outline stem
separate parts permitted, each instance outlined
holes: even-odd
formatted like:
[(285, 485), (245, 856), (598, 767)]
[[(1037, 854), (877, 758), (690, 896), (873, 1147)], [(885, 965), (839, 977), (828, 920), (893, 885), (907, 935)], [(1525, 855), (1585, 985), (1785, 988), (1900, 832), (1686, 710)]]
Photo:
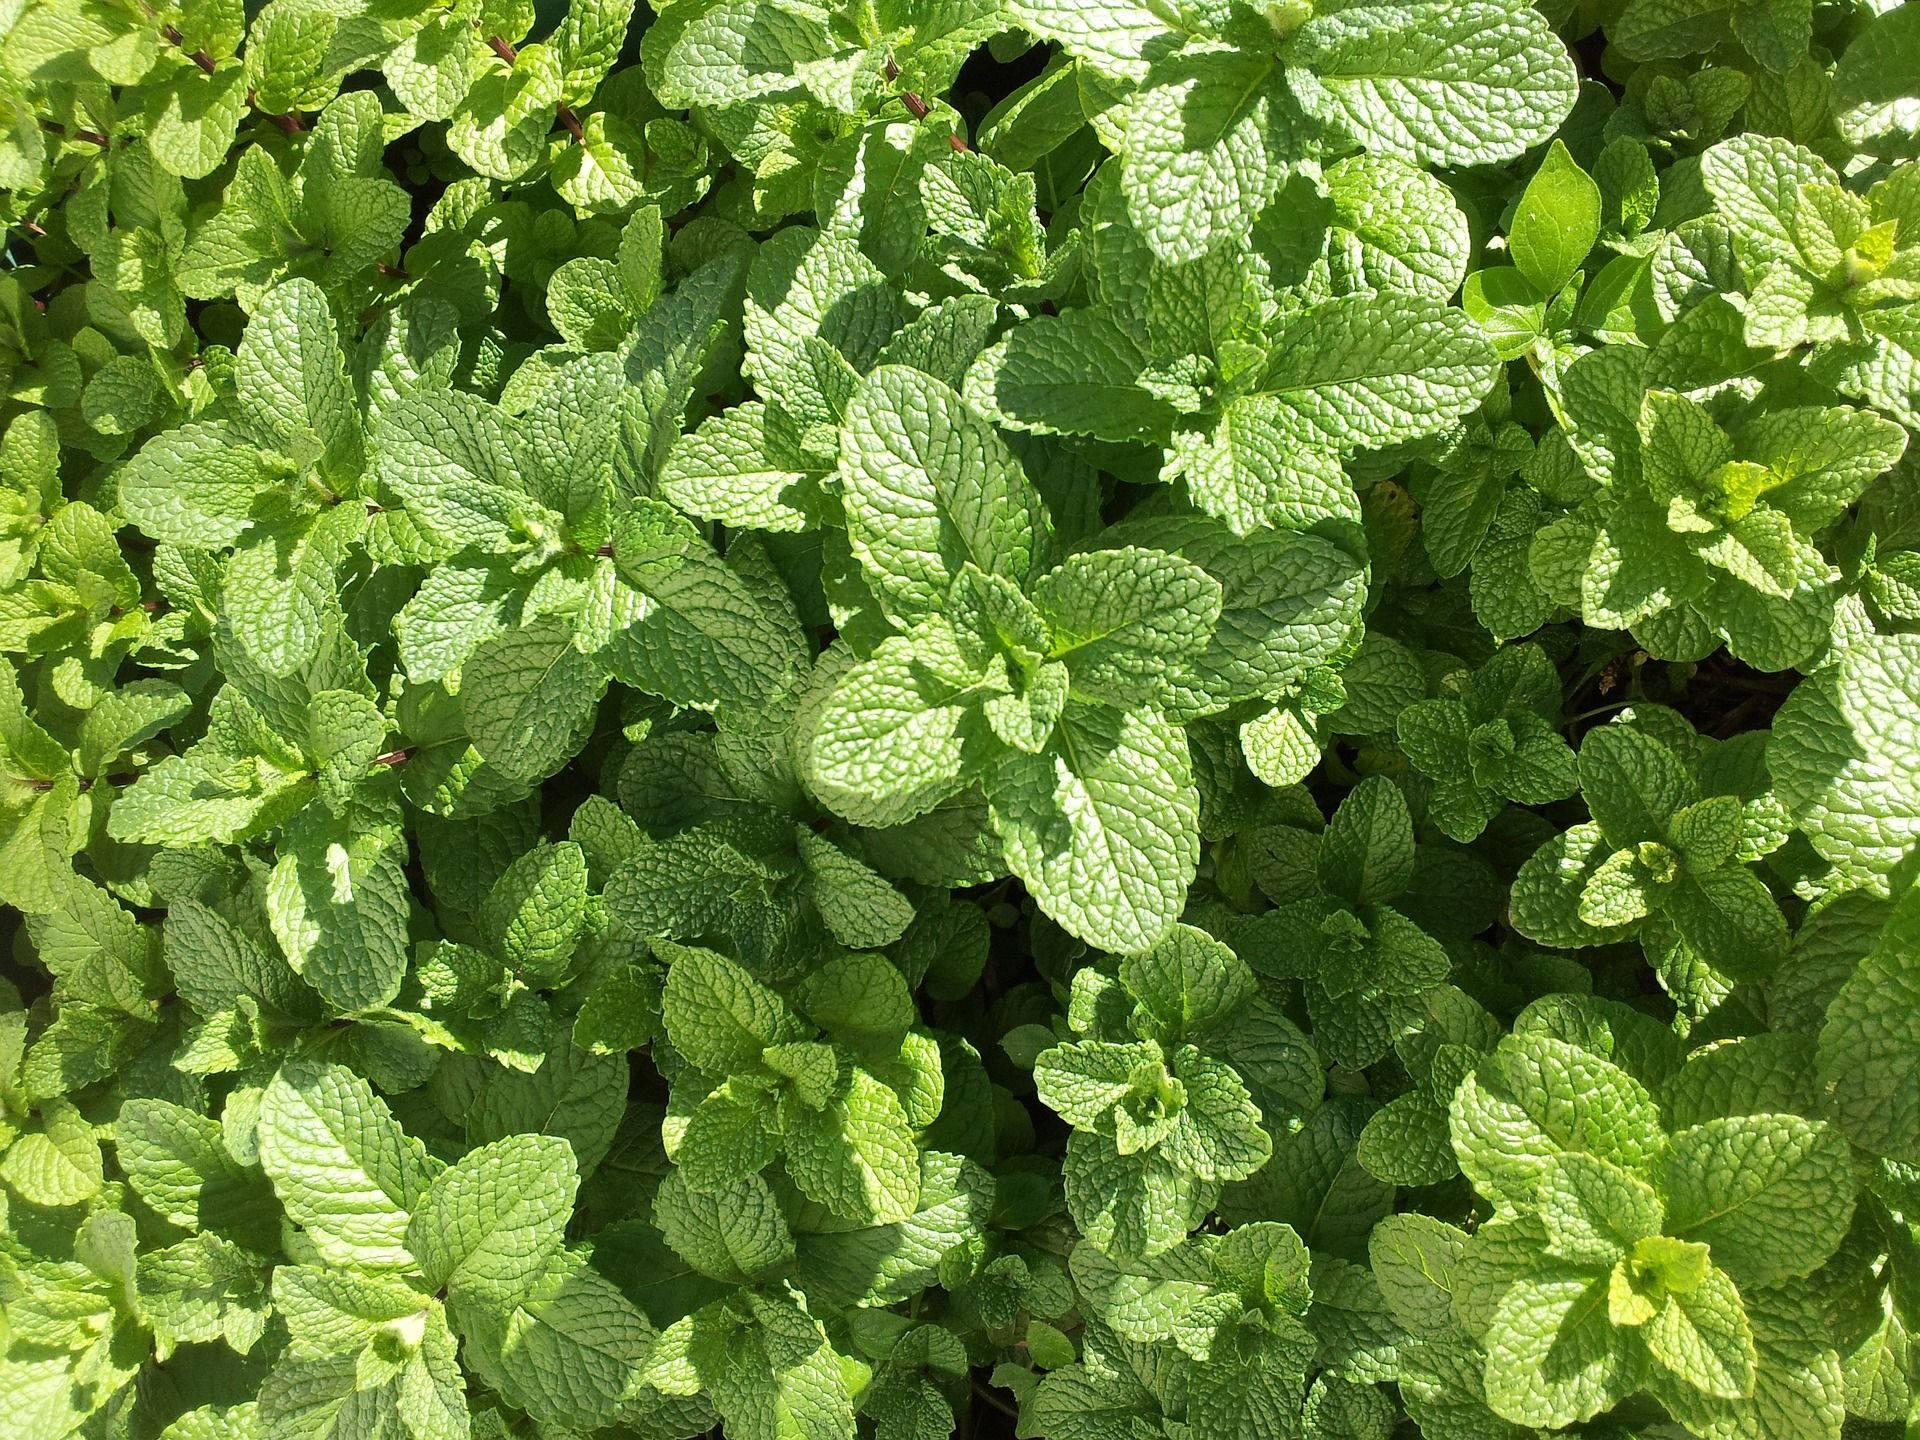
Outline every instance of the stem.
[(570, 134), (575, 142), (585, 144), (585, 139), (582, 124), (573, 110), (563, 102), (557, 106), (557, 119)]
[(70, 131), (61, 123), (50, 120), (41, 120), (41, 127), (50, 133), (81, 142), (89, 143), (104, 149), (111, 146), (110, 138), (100, 132), (88, 129), (75, 129)]
[[(186, 51), (184, 36), (175, 26), (169, 24), (161, 27), (161, 34), (167, 42), (184, 51), (190, 60), (206, 74), (212, 75), (218, 66), (216, 60), (205, 50)], [(288, 113), (275, 113), (264, 110), (257, 101), (251, 89), (245, 98), (249, 107), (274, 123), (285, 133), (290, 135), (302, 132), (306, 127), (296, 114)]]
[(515, 65), (517, 58), (517, 48), (499, 36), (488, 36), (486, 42), (501, 59), (510, 66)]
[(412, 750), (404, 747), (377, 755), (371, 763), (378, 766), (393, 767), (404, 764), (411, 758)]
[(285, 133), (290, 135), (299, 133), (305, 128), (298, 117), (291, 113), (273, 113), (264, 110), (258, 103), (254, 92), (250, 90), (247, 96), (247, 103), (255, 112), (271, 120)]
[(1751, 693), (1744, 701), (1727, 712), (1716, 729), (1717, 738), (1726, 739), (1733, 735), (1770, 697), (1764, 692)]
[(1006, 1417), (1017, 1418), (1017, 1410), (1005, 1402), (977, 1377), (973, 1377), (972, 1386), (974, 1394), (983, 1400), (991, 1407)]
[[(187, 51), (188, 58), (206, 73), (212, 74), (217, 66), (215, 60), (204, 50)], [(172, 45), (185, 50), (185, 41), (181, 32), (174, 25), (168, 24), (161, 27), (162, 36)]]
[(1562, 723), (1563, 729), (1590, 718), (1617, 711), (1633, 703), (1631, 699), (1623, 699), (1618, 701), (1610, 702), (1591, 709), (1585, 710), (1566, 718)]

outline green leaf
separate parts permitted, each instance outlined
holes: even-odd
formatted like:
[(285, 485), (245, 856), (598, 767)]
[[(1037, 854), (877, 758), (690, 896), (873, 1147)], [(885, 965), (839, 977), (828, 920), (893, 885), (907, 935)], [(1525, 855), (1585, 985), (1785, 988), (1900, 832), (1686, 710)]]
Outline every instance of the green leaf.
[(989, 807), (1009, 863), (1054, 921), (1093, 945), (1123, 953), (1146, 949), (1162, 937), (1180, 912), (1198, 857), (1198, 814), (1190, 761), (1182, 732), (1150, 711), (1123, 713), (1104, 707), (1070, 704), (1046, 749), (1032, 756), (1009, 750), (986, 778)]
[(1501, 3), (1440, 4), (1425, 0), (1362, 6), (1315, 15), (1296, 32), (1284, 56), (1305, 109), (1350, 134), (1367, 149), (1422, 165), (1453, 166), (1502, 162), (1549, 138), (1573, 105), (1576, 83), (1573, 63), (1541, 15), (1530, 6)]
[(1906, 80), (1920, 56), (1920, 24), (1904, 6), (1886, 10), (1854, 37), (1841, 57), (1833, 77), (1836, 120), (1848, 142), (1861, 147), (1883, 137), (1920, 133), (1920, 109)]
[(1181, 1242), (1201, 1216), (1193, 1213), (1206, 1192), (1199, 1182), (1151, 1151), (1127, 1155), (1116, 1154), (1110, 1139), (1078, 1131), (1069, 1138), (1063, 1170), (1067, 1203), (1076, 1223), (1091, 1242), (1115, 1258), (1137, 1258), (1158, 1254)]
[(1342, 160), (1327, 169), (1324, 181), (1334, 212), (1335, 231), (1329, 258), (1340, 255), (1355, 276), (1364, 276), (1373, 288), (1393, 288), (1423, 294), (1444, 302), (1455, 294), (1465, 278), (1470, 247), (1465, 217), (1450, 191), (1437, 178), (1403, 162), (1381, 156), (1364, 154)]
[(642, 51), (649, 79), (662, 104), (682, 108), (693, 105), (732, 105), (797, 88), (796, 73), (809, 62), (827, 58), (836, 48), (822, 14), (790, 3), (761, 8), (741, 0), (726, 0), (722, 3), (691, 5), (689, 17), (674, 16), (674, 23), (650, 28)]
[(511, 553), (529, 543), (531, 523), (547, 518), (522, 488), (505, 417), (494, 406), (461, 391), (426, 391), (409, 396), (383, 411), (375, 435), (376, 475), (404, 502), (411, 517), (448, 551), (471, 548), (494, 553)]
[(481, 923), (488, 933), (498, 937), (498, 949), (511, 968), (534, 988), (554, 988), (564, 979), (587, 915), (588, 877), (585, 854), (577, 844), (567, 842), (538, 846), (517, 859), (495, 883), (482, 908)]
[(1658, 1313), (1641, 1329), (1653, 1361), (1703, 1393), (1727, 1399), (1745, 1399), (1754, 1389), (1757, 1360), (1753, 1335), (1738, 1291), (1723, 1272), (1712, 1268), (1696, 1289), (1670, 1295)]
[(825, 512), (816, 468), (802, 449), (798, 437), (787, 434), (778, 413), (759, 402), (751, 401), (726, 409), (704, 421), (697, 430), (680, 438), (669, 453), (660, 475), (661, 494), (687, 513), (742, 528), (789, 532), (814, 528)]
[(820, 1109), (802, 1107), (794, 1110), (786, 1132), (786, 1164), (792, 1181), (803, 1193), (843, 1218), (865, 1224), (886, 1224), (905, 1220), (915, 1212), (920, 1184), (918, 1155), (906, 1114), (893, 1090), (858, 1066), (847, 1066), (834, 1096)]
[(40, 1127), (19, 1135), (0, 1158), (0, 1177), (22, 1200), (34, 1205), (57, 1207), (77, 1204), (98, 1192), (104, 1180), (99, 1141), (79, 1110), (65, 1100), (51, 1100), (42, 1107)]
[(730, 960), (710, 950), (674, 945), (661, 945), (670, 967), (663, 997), (663, 1015), (669, 1038), (690, 1061), (710, 1075), (723, 1076), (755, 1060), (770, 1045), (807, 1038), (807, 1031), (781, 998)]
[(942, 1258), (984, 1234), (996, 1193), (993, 1176), (972, 1161), (928, 1149), (919, 1155), (919, 1191), (913, 1214), (895, 1222), (849, 1229), (839, 1224), (803, 1229), (794, 1239), (798, 1280), (809, 1297), (823, 1301), (865, 1305), (897, 1304), (939, 1278)]
[(1023, 585), (1047, 545), (1050, 526), (1042, 500), (993, 428), (948, 388), (922, 372), (902, 366), (882, 366), (864, 381), (847, 407), (839, 473), (853, 551), (893, 618), (907, 626), (941, 609), (963, 563)]
[(900, 938), (914, 918), (914, 905), (875, 871), (832, 842), (808, 832), (800, 832), (801, 857), (812, 880), (813, 900), (834, 939), (854, 949), (889, 945)]
[(406, 1267), (413, 1263), (405, 1242), (410, 1213), (425, 1196), (438, 1166), (418, 1143), (408, 1138), (367, 1082), (339, 1065), (299, 1061), (283, 1066), (260, 1098), (258, 1140), (260, 1161), (291, 1221), (300, 1226), (323, 1258), (333, 1264), (378, 1269)]
[(319, 473), (330, 480), (350, 480), (360, 469), (362, 458), (358, 405), (348, 379), (331, 312), (324, 294), (312, 281), (296, 280), (269, 290), (253, 313), (238, 351), (235, 376), (242, 414), (252, 430), (271, 439), (280, 454), (304, 455), (317, 445)]
[[(1658, 1108), (1644, 1087), (1624, 1071), (1589, 1052), (1542, 1034), (1508, 1036), (1460, 1085), (1451, 1103), (1453, 1143), (1463, 1171), (1479, 1190), (1504, 1208), (1530, 1205), (1555, 1156), (1567, 1153), (1592, 1155), (1641, 1178), (1651, 1176), (1665, 1143)], [(1669, 1192), (1670, 1211), (1678, 1208)]]
[(1261, 1168), (1272, 1154), (1271, 1140), (1261, 1126), (1261, 1115), (1233, 1068), (1202, 1055), (1193, 1046), (1184, 1046), (1175, 1057), (1175, 1071), (1185, 1091), (1185, 1102), (1161, 1148), (1166, 1158), (1183, 1172), (1208, 1180), (1243, 1180)]
[(1488, 1329), (1485, 1383), (1487, 1402), (1503, 1418), (1526, 1426), (1561, 1427), (1585, 1420), (1613, 1405), (1639, 1386), (1647, 1367), (1643, 1352), (1626, 1331), (1616, 1329), (1608, 1319), (1606, 1278), (1549, 1272), (1516, 1280), (1501, 1297)]
[(812, 736), (810, 786), (825, 805), (857, 823), (882, 826), (900, 823), (932, 808), (959, 788), (966, 756), (965, 745), (972, 708), (985, 697), (984, 675), (966, 682), (955, 678), (947, 666), (929, 663), (939, 652), (923, 632), (884, 640), (870, 658), (846, 670), (819, 716)]
[(694, 1193), (677, 1170), (665, 1177), (653, 1201), (654, 1221), (673, 1250), (702, 1273), (728, 1283), (742, 1283), (791, 1263), (794, 1253), (794, 1241), (777, 1200), (760, 1177), (750, 1176), (709, 1194)]
[(551, 1136), (516, 1135), (475, 1149), (438, 1174), (415, 1207), (406, 1229), (406, 1243), (428, 1285), (457, 1299), (500, 1309), (510, 1308), (531, 1290), (564, 1240), (577, 1182), (571, 1146)]
[(1559, 1259), (1587, 1268), (1609, 1267), (1618, 1262), (1638, 1239), (1661, 1232), (1665, 1211), (1652, 1185), (1597, 1156), (1571, 1151), (1554, 1156), (1542, 1172), (1534, 1197), (1547, 1233), (1549, 1253)]
[(291, 479), (292, 467), (265, 451), (242, 441), (222, 424), (196, 422), (166, 432), (150, 441), (124, 469), (120, 478), (120, 504), (130, 520), (155, 539), (192, 548), (212, 550), (235, 544), (255, 519), (256, 503)]
[(1164, 552), (1130, 547), (1119, 550), (1084, 551), (1069, 557), (1034, 583), (1033, 602), (1053, 631), (1053, 656), (1064, 661), (1076, 691), (1118, 705), (1146, 704), (1168, 691), (1187, 665), (1207, 647), (1220, 612), (1222, 587), (1195, 563)]
[(1404, 797), (1398, 787), (1384, 777), (1370, 777), (1352, 790), (1336, 810), (1323, 835), (1318, 860), (1319, 879), (1328, 891), (1357, 906), (1394, 898), (1405, 890), (1413, 877), (1415, 857), (1413, 828)]
[(1920, 640), (1910, 636), (1866, 636), (1797, 687), (1776, 715), (1768, 762), (1779, 796), (1818, 851), (1852, 881), (1884, 893), (1889, 875), (1920, 838), (1920, 810), (1900, 778), (1920, 762), (1920, 732), (1913, 719), (1920, 696)]
[(1797, 260), (1799, 253), (1798, 241), (1790, 223), (1801, 185), (1834, 183), (1835, 176), (1826, 163), (1810, 151), (1782, 138), (1759, 135), (1743, 135), (1716, 145), (1702, 155), (1701, 176), (1721, 215), (1727, 220), (1740, 253), (1753, 264)]
[(1744, 1286), (1767, 1286), (1806, 1275), (1823, 1263), (1843, 1236), (1852, 1212), (1851, 1165), (1846, 1141), (1833, 1126), (1791, 1115), (1748, 1115), (1711, 1120), (1674, 1135), (1662, 1165), (1661, 1179), (1668, 1210), (1667, 1233), (1711, 1245), (1714, 1263)]
[(1072, 308), (1058, 316), (1040, 316), (1013, 329), (1005, 339), (982, 353), (967, 371), (965, 395), (978, 408), (1015, 429), (1094, 436), (1105, 440), (1164, 443), (1175, 424), (1175, 409), (1141, 385), (1154, 358), (1120, 316), (1105, 307)]
[(572, 625), (558, 619), (546, 619), (494, 636), (480, 645), (462, 669), (461, 706), (476, 749), (506, 776), (531, 781), (554, 773), (581, 746), (606, 683), (605, 671), (573, 644)]
[(558, 1429), (589, 1430), (612, 1424), (629, 1389), (634, 1386), (657, 1332), (626, 1296), (582, 1258), (564, 1251), (509, 1313), (497, 1320), (481, 1320), (468, 1357), (484, 1380), (542, 1425)]
[(1583, 264), (1599, 235), (1602, 202), (1598, 186), (1576, 163), (1563, 143), (1555, 141), (1521, 197), (1507, 238), (1515, 265), (1543, 296), (1557, 293)]
[(1595, 821), (1612, 847), (1619, 849), (1665, 838), (1669, 818), (1697, 797), (1693, 781), (1672, 751), (1648, 734), (1624, 726), (1610, 725), (1589, 733), (1581, 745), (1579, 764), (1582, 792)]
[(271, 1200), (259, 1173), (242, 1167), (226, 1148), (218, 1121), (160, 1099), (134, 1099), (122, 1106), (113, 1132), (117, 1157), (133, 1188), (154, 1211), (173, 1224), (189, 1230), (230, 1231), (244, 1239), (265, 1239), (268, 1245), (277, 1243), (277, 1225), (262, 1226), (262, 1219), (271, 1216)]
[(1111, 1110), (1132, 1092), (1135, 1075), (1142, 1065), (1161, 1066), (1163, 1057), (1154, 1045), (1143, 1042), (1121, 1044), (1101, 1041), (1086, 1041), (1052, 1046), (1035, 1058), (1032, 1072), (1040, 1099), (1076, 1129), (1091, 1130), (1098, 1128)]
[(663, 696), (675, 704), (723, 712), (766, 704), (785, 683), (803, 648), (795, 626), (769, 604), (699, 536), (692, 524), (659, 502), (642, 499), (614, 524), (613, 567), (600, 570), (591, 586), (577, 644), (605, 662), (622, 683)]
[(1822, 1083), (1835, 1087), (1839, 1123), (1853, 1142), (1873, 1152), (1910, 1164), (1920, 1155), (1920, 1092), (1913, 1083), (1920, 1074), (1920, 1013), (1910, 1002), (1920, 984), (1920, 950), (1914, 943), (1920, 931), (1920, 901), (1910, 895), (1898, 906), (1881, 934), (1831, 1001), (1819, 1037), (1818, 1057)]
[(1160, 259), (1176, 263), (1199, 259), (1229, 237), (1243, 237), (1271, 197), (1282, 173), (1276, 152), (1288, 129), (1286, 114), (1290, 107), (1268, 56), (1220, 47), (1190, 46), (1150, 67), (1142, 87), (1123, 103), (1115, 118), (1124, 135), (1122, 184), (1135, 225)]
[[(1315, 306), (1280, 331), (1257, 387), (1279, 403), (1282, 428), (1301, 448), (1335, 450), (1382, 447), (1433, 433), (1474, 408), (1491, 386), (1497, 362), (1474, 324), (1458, 311), (1402, 295), (1353, 295)], [(1362, 7), (1343, 14), (1374, 15), (1389, 7)]]
[(336, 1009), (350, 1013), (383, 1007), (397, 995), (410, 958), (409, 910), (410, 892), (405, 870), (405, 838), (393, 826), (356, 824), (314, 805), (288, 827), (284, 846), (267, 884), (267, 907), (276, 937), (296, 972)]
[(1153, 948), (1126, 958), (1121, 965), (1121, 981), (1156, 1023), (1165, 1042), (1177, 1044), (1230, 1022), (1252, 995), (1256, 983), (1251, 969), (1226, 946), (1192, 925), (1176, 924)]

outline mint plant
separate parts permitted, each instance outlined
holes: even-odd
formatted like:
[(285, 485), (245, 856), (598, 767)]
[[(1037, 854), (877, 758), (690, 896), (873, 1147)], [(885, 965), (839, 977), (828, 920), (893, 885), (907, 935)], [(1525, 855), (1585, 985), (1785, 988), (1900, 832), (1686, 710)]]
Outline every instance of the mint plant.
[(941, 0), (455, 0), (448, 5), (16, 0), (0, 19), (0, 1413), (19, 1440), (940, 1440), (1517, 1440), (1521, 1436), (1878, 1440), (1920, 1428), (1920, 894), (1920, 7), (1883, 0)]

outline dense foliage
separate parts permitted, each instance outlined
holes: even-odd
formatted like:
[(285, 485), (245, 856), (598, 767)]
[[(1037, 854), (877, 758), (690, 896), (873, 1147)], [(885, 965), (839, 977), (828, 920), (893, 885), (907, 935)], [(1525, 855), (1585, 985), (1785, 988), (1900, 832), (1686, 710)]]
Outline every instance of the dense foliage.
[(1920, 1427), (1920, 6), (1866, 0), (810, 0), (609, 0), (0, 0), (0, 925), (0, 1428), (13, 1440), (941, 1439), (953, 1433), (1072, 1440), (1894, 1439)]

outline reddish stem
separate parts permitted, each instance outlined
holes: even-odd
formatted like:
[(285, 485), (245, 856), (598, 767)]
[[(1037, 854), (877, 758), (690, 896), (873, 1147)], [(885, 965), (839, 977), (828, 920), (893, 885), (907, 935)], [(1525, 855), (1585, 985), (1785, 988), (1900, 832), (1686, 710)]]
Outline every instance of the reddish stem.
[(69, 131), (63, 124), (50, 120), (41, 120), (41, 125), (44, 130), (73, 140), (92, 144), (102, 148), (110, 148), (111, 142), (109, 138), (100, 132), (88, 129), (76, 129)]
[[(306, 128), (298, 116), (291, 113), (280, 114), (267, 111), (260, 107), (251, 89), (247, 96), (247, 104), (258, 113), (273, 121), (283, 132), (290, 135), (302, 132)], [(189, 59), (205, 73), (213, 74), (218, 66), (216, 60), (205, 50), (186, 51)], [(161, 30), (164, 40), (185, 51), (185, 41), (181, 32), (173, 25), (164, 25)]]
[(301, 133), (305, 128), (298, 116), (291, 113), (275, 113), (269, 112), (260, 107), (254, 93), (250, 90), (247, 97), (247, 104), (257, 113), (269, 119), (288, 135)]
[[(186, 52), (191, 60), (204, 72), (212, 74), (216, 67), (216, 62), (205, 50), (195, 50)], [(185, 41), (181, 32), (174, 25), (169, 24), (162, 27), (161, 33), (169, 43), (185, 51)]]
[(584, 131), (581, 122), (575, 113), (565, 102), (557, 106), (557, 118), (576, 143), (585, 143)]

